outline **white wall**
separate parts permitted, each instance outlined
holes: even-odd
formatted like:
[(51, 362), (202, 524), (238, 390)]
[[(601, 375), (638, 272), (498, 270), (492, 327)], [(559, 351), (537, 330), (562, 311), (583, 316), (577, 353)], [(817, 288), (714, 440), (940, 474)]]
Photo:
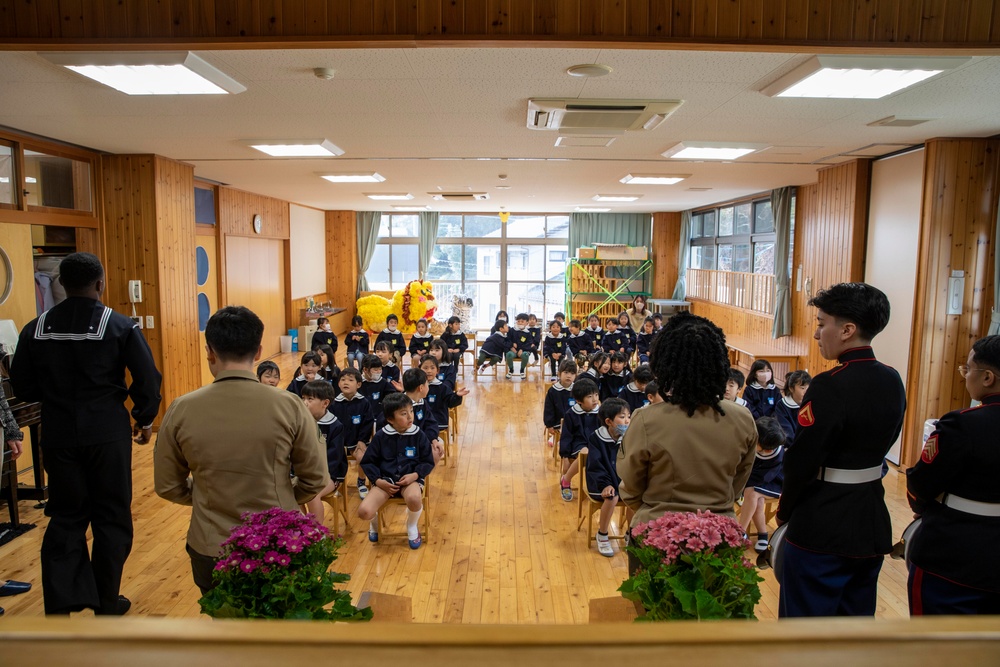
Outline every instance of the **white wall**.
[(290, 204), (290, 257), (291, 295), (293, 299), (326, 293), (326, 249), (325, 216), (323, 211)]
[[(892, 308), (888, 327), (872, 342), (877, 358), (898, 370), (905, 383), (907, 375), (913, 314), (921, 209), (924, 149), (873, 162), (867, 243), (865, 281), (880, 289), (888, 296)], [(901, 444), (897, 442), (887, 456), (889, 460), (898, 464)]]

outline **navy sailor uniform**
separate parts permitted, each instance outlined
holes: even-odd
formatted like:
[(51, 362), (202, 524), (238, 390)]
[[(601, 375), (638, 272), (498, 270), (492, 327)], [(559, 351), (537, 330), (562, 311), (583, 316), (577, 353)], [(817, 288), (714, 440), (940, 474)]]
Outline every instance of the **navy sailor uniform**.
[(631, 373), (625, 370), (618, 373), (610, 371), (601, 378), (600, 385), (600, 392), (601, 400), (614, 397), (619, 397), (624, 389), (631, 379)]
[[(457, 360), (465, 353), (468, 348), (468, 340), (465, 333), (461, 332), (457, 333), (452, 333), (448, 331), (441, 338), (445, 343), (450, 354)], [(451, 352), (451, 350), (457, 350), (457, 352)]]
[(589, 435), (599, 427), (598, 407), (589, 412), (583, 410), (578, 402), (564, 414), (559, 446), (559, 453), (561, 458), (576, 459), (580, 450), (587, 446)]
[(331, 347), (334, 353), (336, 353), (339, 344), (336, 336), (333, 332), (329, 332), (322, 329), (319, 329), (314, 332), (311, 343), (311, 349), (316, 350), (321, 345), (327, 345)]
[[(304, 375), (299, 375), (292, 380), (287, 387), (287, 391), (291, 392), (300, 397), (302, 389), (308, 381)], [(318, 374), (315, 379), (324, 379), (322, 375)]]
[(394, 351), (401, 357), (406, 354), (406, 346), (402, 332), (398, 330), (391, 331), (387, 328), (377, 335), (375, 343), (386, 341)]
[(363, 457), (360, 465), (367, 479), (373, 482), (379, 479), (384, 479), (395, 485), (406, 474), (415, 473), (419, 476), (417, 482), (423, 485), (427, 476), (434, 468), (433, 456), (430, 443), (426, 436), (417, 425), (413, 424), (404, 433), (399, 433), (390, 425), (386, 425), (377, 431)]
[(798, 414), (800, 406), (796, 403), (788, 396), (784, 396), (775, 404), (773, 415), (778, 421), (784, 430), (789, 444), (793, 441), (799, 429), (798, 418)]
[(348, 463), (344, 446), (344, 424), (338, 419), (336, 415), (328, 411), (317, 423), (321, 436), (326, 448), (326, 458), (331, 479), (335, 481), (343, 481), (348, 468)]
[(656, 334), (656, 331), (648, 333), (644, 331), (637, 334), (636, 339), (636, 350), (638, 354), (640, 363), (649, 363), (649, 349)]
[(781, 401), (782, 395), (781, 391), (771, 382), (765, 388), (755, 382), (747, 383), (743, 393), (743, 398), (747, 401), (747, 406), (755, 420), (763, 416), (771, 416), (774, 412), (776, 404)]
[(446, 429), (449, 424), (449, 409), (460, 406), (463, 401), (463, 397), (456, 394), (449, 383), (435, 377), (428, 381), (429, 389), (425, 402), (430, 408), (440, 430)]
[(640, 408), (650, 404), (645, 389), (640, 389), (633, 380), (627, 384), (623, 390), (619, 393), (618, 397), (622, 398), (629, 406), (631, 414)]
[(781, 494), (783, 479), (783, 468), (784, 448), (780, 446), (769, 452), (757, 451), (749, 478), (745, 484), (745, 488), (752, 488), (758, 492), (769, 497), (778, 498)]
[(349, 399), (343, 394), (338, 395), (329, 407), (329, 411), (333, 413), (343, 425), (344, 433), (344, 444), (348, 452), (353, 452), (359, 442), (367, 444), (372, 436), (375, 421), (371, 406), (367, 398), (360, 393), (356, 393)]
[(620, 331), (606, 332), (602, 340), (602, 347), (605, 352), (611, 352), (624, 351), (627, 355), (632, 351), (629, 347), (629, 337)]
[(411, 336), (408, 348), (411, 358), (415, 358), (421, 355), (428, 353), (430, 349), (430, 345), (433, 340), (433, 335), (428, 332), (422, 336), (418, 333), (414, 332)]
[(480, 355), (484, 355), (491, 358), (502, 359), (511, 348), (512, 340), (501, 332), (498, 331), (491, 334), (483, 343), (480, 348)]
[(593, 348), (593, 341), (584, 330), (577, 334), (570, 334), (566, 341), (569, 351), (575, 356), (581, 354), (585, 354), (589, 356), (592, 352)]
[(439, 438), (440, 428), (433, 411), (433, 406), (427, 403), (424, 399), (413, 401), (414, 421), (414, 425), (421, 429), (431, 442)]
[(390, 383), (399, 381), (401, 375), (399, 367), (392, 361), (384, 362), (382, 369), (382, 375), (385, 380)]
[(560, 428), (562, 420), (566, 412), (576, 404), (575, 400), (572, 396), (572, 384), (568, 387), (564, 387), (562, 384), (557, 382), (547, 390), (544, 404), (543, 415), (543, 423), (546, 428)]
[(589, 326), (583, 330), (591, 338), (592, 344), (592, 348), (589, 352), (591, 353), (599, 351), (603, 349), (602, 345), (603, 339), (607, 332), (601, 327), (594, 328)]
[(585, 474), (588, 493), (595, 502), (603, 502), (602, 491), (609, 486), (613, 486), (616, 495), (621, 481), (617, 473), (616, 466), (617, 455), (621, 438), (612, 436), (606, 426), (601, 426), (590, 434), (588, 441), (588, 450)]
[(369, 335), (365, 330), (357, 331), (350, 330), (345, 334), (344, 343), (348, 354), (353, 353), (358, 353), (369, 354)]

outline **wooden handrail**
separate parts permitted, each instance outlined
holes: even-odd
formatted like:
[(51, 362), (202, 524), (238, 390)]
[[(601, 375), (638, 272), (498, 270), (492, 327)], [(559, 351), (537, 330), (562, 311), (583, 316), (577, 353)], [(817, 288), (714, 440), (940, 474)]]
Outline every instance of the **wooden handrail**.
[(687, 296), (706, 300), (762, 314), (773, 315), (774, 276), (770, 274), (746, 273), (701, 269), (688, 269), (686, 282), (687, 286)]
[(85, 665), (140, 664), (144, 667), (191, 667), (233, 664), (249, 667), (314, 662), (318, 657), (336, 655), (339, 661), (359, 661), (365, 664), (407, 664), (449, 667), (477, 663), (480, 667), (552, 665), (553, 655), (564, 661), (612, 661), (619, 664), (657, 664), (667, 655), (671, 660), (695, 661), (699, 664), (739, 664), (752, 651), (766, 651), (769, 665), (879, 665), (973, 665), (1000, 664), (1000, 621), (995, 617), (939, 617), (908, 620), (820, 619), (784, 621), (777, 625), (730, 621), (616, 625), (613, 633), (594, 630), (600, 626), (517, 626), (389, 624), (331, 624), (291, 621), (212, 621), (208, 619), (10, 618), (0, 623), (0, 639), (5, 657), (22, 658), (34, 664)]

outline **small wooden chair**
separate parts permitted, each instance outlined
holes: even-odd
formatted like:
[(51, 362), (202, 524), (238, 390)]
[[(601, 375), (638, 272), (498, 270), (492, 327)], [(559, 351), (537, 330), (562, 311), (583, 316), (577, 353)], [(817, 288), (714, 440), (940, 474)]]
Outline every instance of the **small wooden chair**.
[[(493, 379), (499, 379), (499, 372), (501, 368), (506, 369), (506, 363), (504, 359), (501, 359), (499, 362), (491, 366), (493, 373)], [(479, 372), (479, 368), (477, 363), (474, 372), (474, 381), (478, 381), (481, 376)]]
[[(580, 467), (580, 481), (578, 512), (579, 519), (577, 531), (581, 529), (583, 522), (587, 520), (588, 530), (588, 543), (594, 539), (593, 520), (593, 515), (601, 510), (603, 503), (594, 501), (589, 495), (586, 482), (586, 471), (587, 453), (583, 452), (579, 455)], [(609, 530), (609, 539), (613, 540), (624, 541), (628, 532), (628, 523), (626, 519), (627, 507), (619, 501), (619, 513), (618, 524), (622, 532), (615, 534)]]
[(458, 417), (459, 414), (458, 407), (452, 407), (448, 409), (449, 423), (449, 427), (451, 431), (451, 436), (456, 439), (459, 434)]
[(329, 505), (333, 512), (334, 528), (334, 536), (340, 535), (340, 518), (343, 517), (345, 529), (345, 532), (350, 529), (350, 519), (347, 511), (348, 505), (347, 501), (348, 485), (342, 480), (338, 487), (334, 492), (323, 497), (322, 501)]
[(448, 428), (439, 430), (439, 438), (444, 442), (444, 449), (441, 461), (447, 466), (451, 448), (451, 441)]
[[(406, 502), (401, 496), (388, 499), (378, 513), (379, 532), (380, 538), (384, 536), (397, 537), (401, 536), (408, 537), (405, 527), (402, 531), (387, 532), (386, 527), (385, 514), (386, 508), (392, 505), (400, 505), (406, 508)], [(422, 504), (423, 508), (422, 521), (422, 532), (421, 539), (425, 540), (429, 538), (430, 502), (429, 501), (429, 478), (425, 478), (425, 485), (422, 492)]]

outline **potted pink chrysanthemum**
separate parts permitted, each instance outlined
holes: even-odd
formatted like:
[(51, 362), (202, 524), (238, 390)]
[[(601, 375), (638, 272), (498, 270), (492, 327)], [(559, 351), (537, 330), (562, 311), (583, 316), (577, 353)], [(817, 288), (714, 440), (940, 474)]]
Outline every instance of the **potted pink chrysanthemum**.
[(619, 590), (625, 598), (641, 604), (646, 612), (636, 620), (649, 621), (684, 619), (755, 618), (754, 608), (760, 597), (759, 582), (764, 581), (744, 553), (749, 544), (740, 525), (734, 519), (709, 512), (693, 513), (667, 513), (652, 521), (634, 526), (631, 531), (632, 540), (627, 549), (640, 563), (639, 569), (620, 586)]
[(334, 587), (351, 579), (349, 575), (328, 571), (336, 557), (340, 542), (332, 540), (326, 527), (316, 521), (313, 515), (273, 508), (265, 511), (242, 514), (242, 522), (231, 529), (230, 536), (222, 544), (223, 552), (217, 562), (213, 575), (214, 588), (199, 600), (203, 613), (218, 618), (251, 618), (341, 620), (369, 620), (373, 614), (370, 608), (358, 609), (351, 602), (349, 593)]

